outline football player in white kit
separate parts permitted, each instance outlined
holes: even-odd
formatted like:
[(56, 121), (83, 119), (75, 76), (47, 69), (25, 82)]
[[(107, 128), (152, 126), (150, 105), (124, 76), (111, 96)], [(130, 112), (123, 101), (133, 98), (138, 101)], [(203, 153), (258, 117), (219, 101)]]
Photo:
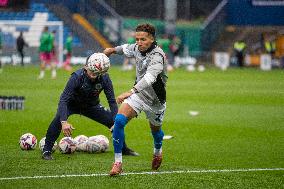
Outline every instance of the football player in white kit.
[(160, 167), (162, 160), (162, 142), (164, 134), (161, 128), (166, 108), (166, 85), (167, 77), (166, 73), (167, 67), (167, 62), (165, 54), (162, 49), (158, 47), (155, 38), (155, 28), (149, 24), (142, 24), (137, 26), (135, 36), (136, 40), (136, 44), (126, 44), (112, 48), (105, 48), (104, 53), (108, 56), (115, 54), (123, 54), (128, 57), (133, 57), (136, 61), (136, 82), (132, 89), (119, 95), (116, 100), (121, 105), (116, 116), (113, 133), (113, 141), (115, 156), (115, 161), (110, 172), (111, 177), (112, 176), (122, 173), (122, 146), (124, 139), (124, 127), (129, 121), (143, 111), (144, 111), (149, 122), (154, 142), (154, 151), (152, 163), (152, 169), (156, 170)]

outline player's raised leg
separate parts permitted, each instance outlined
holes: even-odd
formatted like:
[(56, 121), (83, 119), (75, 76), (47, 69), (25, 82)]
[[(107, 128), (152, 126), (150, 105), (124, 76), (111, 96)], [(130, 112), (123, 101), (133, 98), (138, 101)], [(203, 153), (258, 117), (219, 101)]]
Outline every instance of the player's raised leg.
[(110, 172), (110, 176), (118, 175), (118, 174), (122, 173), (122, 151), (124, 140), (124, 128), (128, 122), (132, 118), (136, 115), (136, 113), (128, 104), (124, 103), (123, 103), (120, 108), (117, 115), (116, 115), (113, 132), (113, 143), (115, 155), (115, 161)]
[(113, 143), (115, 155), (115, 161), (113, 165), (112, 169), (110, 173), (111, 176), (119, 174), (122, 172), (122, 150), (124, 139), (124, 128), (126, 125), (128, 121), (128, 119), (125, 115), (121, 114), (117, 114), (115, 120), (114, 128), (113, 133)]

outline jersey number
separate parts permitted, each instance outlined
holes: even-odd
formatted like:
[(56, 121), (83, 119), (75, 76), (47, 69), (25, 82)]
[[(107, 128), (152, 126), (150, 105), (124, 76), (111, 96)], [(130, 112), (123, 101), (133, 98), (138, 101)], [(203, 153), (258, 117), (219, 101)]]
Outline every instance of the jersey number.
[(163, 113), (157, 114), (156, 113), (157, 118), (156, 116), (155, 121), (159, 122), (159, 123), (163, 121), (160, 119), (163, 119), (164, 113), (166, 111), (161, 112)]

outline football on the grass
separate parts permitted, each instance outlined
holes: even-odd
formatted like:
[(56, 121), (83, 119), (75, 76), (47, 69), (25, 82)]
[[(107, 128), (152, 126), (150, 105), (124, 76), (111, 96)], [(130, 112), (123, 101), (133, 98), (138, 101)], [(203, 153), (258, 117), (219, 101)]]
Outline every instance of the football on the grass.
[(96, 135), (96, 137), (97, 137), (99, 142), (101, 146), (101, 152), (106, 152), (104, 151), (108, 150), (109, 146), (109, 141), (107, 137), (103, 135)]
[[(45, 137), (41, 139), (39, 143), (39, 148), (42, 152), (43, 151), (45, 143), (45, 141), (46, 137)], [(53, 153), (57, 148), (57, 143), (56, 140), (53, 146), (52, 151)]]
[(65, 137), (61, 139), (59, 143), (59, 149), (61, 153), (66, 154), (70, 154), (75, 152), (76, 148), (76, 142), (70, 137)]
[(19, 144), (21, 149), (24, 150), (32, 150), (36, 148), (37, 143), (37, 139), (34, 135), (30, 133), (27, 133), (25, 134), (20, 137)]
[(86, 151), (86, 145), (88, 138), (88, 137), (84, 135), (80, 135), (74, 138), (74, 139), (76, 142), (76, 151)]
[(96, 136), (92, 136), (91, 138), (90, 136), (86, 143), (86, 151), (90, 153), (97, 153), (101, 152), (101, 148), (102, 148), (99, 142), (99, 140)]

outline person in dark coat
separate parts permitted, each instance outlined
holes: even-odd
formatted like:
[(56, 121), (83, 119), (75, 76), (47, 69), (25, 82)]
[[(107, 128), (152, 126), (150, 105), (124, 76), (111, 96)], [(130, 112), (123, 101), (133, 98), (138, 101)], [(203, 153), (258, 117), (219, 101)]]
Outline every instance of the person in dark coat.
[(21, 30), (20, 34), (17, 39), (16, 43), (17, 47), (17, 51), (21, 57), (21, 65), (24, 66), (24, 61), (23, 63), (24, 55), (24, 49), (25, 45), (27, 48), (28, 46), (23, 37), (23, 33)]

